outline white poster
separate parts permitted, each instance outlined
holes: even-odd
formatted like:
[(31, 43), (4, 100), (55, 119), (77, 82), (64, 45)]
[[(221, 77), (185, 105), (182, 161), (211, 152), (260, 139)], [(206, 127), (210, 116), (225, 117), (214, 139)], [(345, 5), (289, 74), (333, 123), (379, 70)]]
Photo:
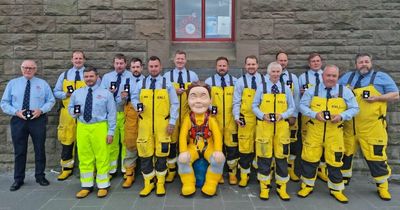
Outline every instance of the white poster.
[(231, 18), (228, 16), (218, 16), (218, 34), (221, 35), (230, 35), (231, 33)]

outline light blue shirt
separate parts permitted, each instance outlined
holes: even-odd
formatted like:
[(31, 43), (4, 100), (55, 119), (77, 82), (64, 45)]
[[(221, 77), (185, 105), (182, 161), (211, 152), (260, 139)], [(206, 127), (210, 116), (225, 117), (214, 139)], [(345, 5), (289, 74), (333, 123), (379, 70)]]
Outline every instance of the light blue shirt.
[[(387, 74), (381, 71), (377, 72), (377, 73), (373, 83), (374, 86), (377, 90), (379, 93), (384, 94), (391, 92), (399, 92), (399, 90), (396, 84), (391, 77)], [(361, 81), (361, 87), (364, 87), (369, 85), (371, 78), (372, 74), (375, 70), (372, 70), (365, 74), (363, 79)], [(352, 72), (346, 72), (339, 80), (339, 84), (346, 85), (347, 85), (348, 80)], [(351, 82), (351, 87), (354, 87), (360, 75), (359, 71), (356, 71), (356, 73), (352, 81)]]
[[(356, 115), (359, 111), (359, 107), (355, 97), (351, 90), (345, 87), (343, 87), (343, 93), (342, 97), (347, 105), (347, 109), (339, 115), (341, 115), (343, 121), (349, 120)], [(303, 95), (300, 102), (300, 110), (302, 114), (308, 117), (312, 118), (316, 118), (317, 113), (311, 110), (310, 107), (311, 101), (314, 96), (315, 90), (315, 86), (310, 88), (303, 94)], [(326, 98), (327, 93), (326, 86), (322, 83), (321, 83), (318, 90), (318, 96), (322, 98)], [(339, 84), (335, 84), (337, 85), (332, 88), (331, 93), (332, 98), (337, 98), (339, 94)]]
[[(316, 84), (316, 78), (314, 74), (317, 72), (309, 69), (307, 72), (308, 72), (308, 76), (309, 84), (312, 84), (314, 87)], [(298, 79), (299, 81), (299, 88), (302, 89), (303, 89), (303, 85), (307, 84), (306, 79), (306, 73), (302, 73), (299, 77)], [(323, 70), (318, 70), (317, 73), (319, 74), (319, 79), (321, 84), (323, 82), (322, 77)]]
[[(213, 86), (212, 81), (212, 77), (214, 77), (215, 81), (215, 86), (221, 87), (221, 79), (222, 77), (218, 74), (216, 74), (212, 76), (207, 78), (205, 81), (205, 83), (209, 85), (211, 87)], [(236, 78), (232, 76), (232, 81), (231, 83), (229, 74), (227, 74), (223, 76), (225, 80), (226, 85), (229, 86), (234, 86), (237, 80)]]
[(199, 79), (196, 73), (192, 71), (189, 70), (190, 81), (189, 82), (187, 78), (187, 74), (188, 70), (185, 68), (181, 69), (183, 70), (179, 70), (176, 68), (172, 70), (173, 80), (171, 81), (171, 71), (166, 72), (164, 75), (164, 76), (168, 81), (173, 82), (177, 83), (178, 82), (179, 72), (182, 71), (182, 78), (184, 83), (193, 82), (199, 81)]
[[(175, 125), (176, 121), (179, 116), (179, 111), (178, 113), (179, 105), (179, 101), (177, 96), (176, 91), (171, 82), (167, 79), (166, 80), (166, 88), (169, 96), (170, 106), (170, 119), (169, 124)], [(131, 95), (131, 101), (133, 105), (134, 108), (136, 109), (138, 103), (140, 103), (140, 93), (143, 86), (143, 80), (140, 80), (137, 84)], [(155, 85), (155, 89), (162, 89), (163, 79), (164, 78), (160, 75), (154, 78), (156, 79)], [(145, 79), (145, 88), (149, 89), (150, 88), (151, 80), (149, 80), (153, 77), (149, 76)]]
[[(262, 99), (264, 94), (263, 89), (263, 85), (261, 85), (260, 88), (257, 88), (256, 94), (253, 101), (252, 106), (253, 111), (255, 115), (256, 115), (258, 119), (263, 119), (264, 114), (269, 114), (267, 113), (263, 113), (260, 109), (259, 107), (262, 101)], [(291, 92), (289, 88), (285, 84), (284, 89), (285, 87), (285, 93), (287, 104), (288, 106), (286, 111), (281, 114), (282, 118), (286, 119), (292, 115), (295, 109), (295, 106), (293, 97)], [(269, 80), (269, 78), (265, 78), (266, 85), (266, 89), (267, 93), (271, 93), (271, 89), (273, 85), (272, 81)], [(282, 84), (278, 81), (276, 84), (278, 88), (280, 93), (282, 93)]]
[(72, 68), (60, 74), (60, 75), (53, 90), (53, 91), (55, 98), (60, 99), (62, 100), (66, 98), (66, 92), (63, 91), (63, 81), (65, 77), (65, 73), (67, 73), (67, 75), (66, 79), (70, 81), (75, 81), (76, 72), (78, 69), (81, 81), (84, 81), (83, 72), (85, 68), (84, 66), (79, 69), (75, 68), (77, 67), (72, 67)]
[[(126, 80), (129, 79), (130, 88), (134, 86), (134, 81), (136, 81), (133, 76), (131, 72), (127, 70), (122, 71), (121, 79), (121, 83), (120, 83), (117, 95), (115, 98), (116, 105), (118, 113), (124, 111), (124, 104), (125, 104), (124, 100), (122, 100), (121, 96), (121, 92), (124, 91), (124, 85), (126, 84)], [(114, 70), (110, 72), (105, 74), (102, 78), (101, 84), (100, 87), (105, 89), (110, 90), (110, 86), (111, 82), (116, 82), (118, 77), (118, 73)]]
[[(233, 111), (234, 119), (237, 120), (238, 120), (240, 116), (240, 111), (242, 98), (242, 94), (245, 87), (244, 85), (243, 76), (239, 78), (238, 78), (234, 89), (233, 108), (232, 113)], [(253, 75), (249, 75), (251, 74), (247, 73), (244, 75), (246, 79), (248, 87), (249, 88), (251, 88), (252, 76), (255, 76), (256, 78), (257, 89), (259, 87), (262, 81), (261, 77), (263, 76), (259, 73), (257, 72)]]
[[(108, 121), (108, 135), (114, 135), (114, 131), (116, 126), (116, 110), (114, 98), (112, 93), (105, 89), (101, 88), (97, 84), (90, 88), (92, 88), (93, 101), (92, 106), (92, 118), (88, 123), (84, 119), (84, 114), (86, 98), (88, 91), (89, 87), (84, 87), (77, 90), (72, 93), (70, 101), (68, 108), (70, 115), (75, 118), (77, 117), (80, 122), (87, 124), (91, 124), (99, 122)], [(74, 113), (74, 105), (80, 105), (80, 115), (76, 116)]]
[[(14, 116), (16, 115), (16, 112), (22, 110), (24, 96), (27, 80), (25, 77), (22, 76), (17, 78), (10, 80), (6, 87), (1, 100), (1, 107), (4, 113)], [(30, 78), (30, 93), (29, 108), (30, 110), (39, 109), (44, 113), (50, 112), (55, 103), (55, 99), (48, 83), (44, 80), (37, 77)]]

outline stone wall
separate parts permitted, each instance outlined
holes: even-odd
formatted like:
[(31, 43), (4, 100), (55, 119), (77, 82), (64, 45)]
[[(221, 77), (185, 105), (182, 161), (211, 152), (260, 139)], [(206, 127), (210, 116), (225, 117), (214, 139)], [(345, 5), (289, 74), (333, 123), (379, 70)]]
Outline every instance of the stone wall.
[[(130, 57), (137, 56), (145, 59), (150, 55), (159, 55), (165, 68), (172, 67), (171, 58), (176, 47), (189, 51), (189, 66), (195, 67), (202, 79), (212, 72), (214, 55), (225, 55), (233, 60), (232, 65), (238, 75), (243, 64), (243, 58), (249, 54), (259, 55), (262, 71), (269, 62), (274, 60), (275, 53), (280, 49), (286, 50), (290, 55), (290, 68), (297, 73), (303, 72), (307, 66), (306, 59), (309, 53), (315, 51), (322, 54), (326, 63), (337, 64), (342, 70), (353, 68), (353, 59), (356, 52), (367, 51), (374, 55), (374, 63), (379, 68), (383, 68), (393, 76), (396, 82), (400, 81), (400, 73), (397, 68), (400, 64), (399, 58), (400, 54), (400, 2), (395, 0), (340, 0), (336, 1), (326, 0), (236, 0), (235, 23), (236, 27), (235, 42), (230, 44), (190, 43), (175, 43), (171, 41), (171, 1), (155, 0), (0, 0), (0, 92), (2, 92), (8, 80), (20, 75), (19, 66), (22, 60), (28, 58), (36, 59), (39, 66), (39, 76), (46, 79), (53, 86), (59, 74), (70, 67), (70, 58), (72, 49), (84, 49), (88, 58), (87, 63), (100, 68), (103, 73), (112, 67), (112, 56), (118, 52), (124, 53)], [(400, 174), (400, 107), (397, 103), (390, 106), (388, 115), (390, 143), (388, 154), (394, 173)], [(13, 151), (9, 127), (9, 117), (0, 113), (0, 171), (12, 169)], [(57, 166), (60, 150), (60, 146), (56, 138), (56, 129), (58, 121), (56, 107), (49, 115), (49, 125), (47, 143), (48, 166)], [(355, 166), (359, 169), (366, 169), (366, 164), (358, 159)], [(194, 48), (207, 53), (191, 53)], [(31, 154), (28, 161), (31, 167), (33, 158)], [(225, 51), (217, 51), (216, 48), (223, 48)], [(212, 57), (205, 60), (204, 55)], [(31, 145), (29, 152), (33, 153)]]

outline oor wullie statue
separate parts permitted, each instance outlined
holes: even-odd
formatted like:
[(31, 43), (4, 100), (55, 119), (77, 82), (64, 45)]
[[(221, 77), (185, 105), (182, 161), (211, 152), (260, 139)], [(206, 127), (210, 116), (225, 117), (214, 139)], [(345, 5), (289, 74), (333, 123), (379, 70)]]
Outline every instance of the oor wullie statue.
[(286, 190), (286, 184), (289, 180), (288, 169), (288, 163), (290, 140), (290, 131), (287, 119), (291, 116), (295, 109), (293, 97), (289, 88), (285, 84), (280, 82), (280, 76), (282, 72), (282, 67), (278, 62), (273, 62), (268, 65), (267, 70), (268, 76), (266, 80), (263, 76), (261, 87), (257, 89), (252, 106), (252, 108), (257, 118), (255, 146), (258, 170), (258, 179), (260, 183), (260, 199), (269, 199), (269, 193), (271, 186), (272, 173), (271, 169), (271, 165), (274, 157), (276, 167), (275, 172), (275, 178), (277, 186), (277, 193), (282, 200), (290, 200), (290, 197)]
[(184, 117), (181, 127), (179, 142), (179, 150), (178, 167), (179, 173), (182, 183), (182, 188), (181, 192), (183, 196), (189, 196), (195, 193), (196, 189), (195, 184), (195, 176), (192, 165), (197, 159), (204, 157), (210, 164), (206, 173), (205, 182), (202, 188), (202, 193), (208, 196), (214, 196), (217, 189), (218, 183), (222, 176), (225, 158), (222, 152), (222, 136), (216, 119), (210, 115), (210, 111), (208, 109), (211, 103), (210, 93), (210, 89), (208, 85), (202, 82), (194, 82), (189, 86), (188, 93), (188, 102), (191, 112)]
[(139, 114), (139, 125), (137, 143), (138, 152), (144, 181), (144, 187), (140, 192), (140, 196), (148, 196), (155, 187), (154, 181), (154, 177), (157, 176), (157, 183), (156, 194), (160, 196), (165, 195), (165, 177), (167, 173), (167, 158), (170, 151), (171, 135), (173, 132), (178, 115), (179, 103), (174, 87), (168, 80), (160, 75), (162, 69), (160, 59), (155, 56), (150, 56), (148, 63), (149, 76), (138, 83), (133, 92), (131, 98), (133, 106)]
[(238, 181), (236, 176), (237, 172), (237, 168), (239, 157), (238, 145), (237, 126), (231, 111), (232, 109), (234, 86), (237, 79), (228, 73), (229, 69), (229, 60), (225, 57), (220, 57), (216, 59), (216, 74), (206, 79), (205, 82), (207, 84), (211, 87), (211, 91), (212, 107), (211, 114), (214, 115), (217, 120), (223, 140), (226, 152), (227, 164), (229, 168), (229, 184), (233, 185), (237, 184)]
[(85, 60), (85, 56), (83, 51), (78, 50), (73, 52), (71, 61), (73, 64), (72, 68), (62, 73), (59, 77), (55, 86), (53, 90), (55, 97), (62, 100), (58, 129), (58, 138), (62, 145), (61, 159), (60, 163), (63, 169), (57, 179), (61, 181), (66, 179), (72, 174), (74, 166), (74, 151), (76, 136), (76, 120), (69, 115), (68, 111), (68, 107), (70, 99), (71, 94), (76, 90), (80, 88), (85, 86), (83, 79), (83, 73)]
[(175, 52), (174, 63), (176, 68), (164, 74), (164, 78), (165, 78), (172, 83), (176, 91), (178, 97), (179, 103), (179, 117), (177, 120), (175, 128), (171, 138), (171, 148), (170, 153), (168, 159), (168, 172), (166, 182), (172, 182), (176, 174), (177, 143), (179, 138), (180, 125), (183, 119), (189, 112), (189, 108), (187, 104), (187, 99), (186, 90), (191, 83), (199, 80), (197, 75), (194, 71), (187, 70), (185, 66), (187, 62), (186, 56), (186, 52), (179, 50)]
[(307, 197), (313, 190), (318, 166), (322, 156), (325, 159), (327, 168), (328, 182), (328, 186), (330, 190), (330, 194), (338, 201), (344, 203), (348, 203), (348, 198), (343, 194), (344, 186), (342, 175), (340, 170), (343, 164), (342, 160), (344, 152), (343, 125), (343, 121), (349, 120), (358, 113), (359, 109), (355, 98), (351, 91), (342, 85), (337, 84), (339, 73), (338, 67), (333, 65), (327, 65), (323, 72), (323, 82), (318, 85), (307, 90), (302, 97), (300, 104), (300, 109), (303, 115), (309, 117), (307, 128), (307, 134), (305, 139), (303, 139), (303, 144), (301, 168), (301, 178), (302, 182), (300, 191), (298, 191), (298, 196), (303, 197)]
[(369, 167), (372, 176), (377, 186), (379, 197), (384, 200), (390, 200), (391, 198), (388, 187), (388, 179), (391, 173), (391, 169), (387, 163), (387, 156), (386, 151), (388, 140), (386, 128), (386, 120), (387, 102), (395, 101), (399, 99), (399, 90), (392, 78), (387, 74), (383, 72), (372, 69), (372, 56), (366, 53), (357, 54), (355, 61), (357, 71), (349, 72), (342, 76), (339, 82), (340, 84), (347, 85), (353, 88), (353, 92), (360, 107), (360, 113), (345, 125), (345, 154), (343, 160), (344, 164), (342, 170), (345, 181), (349, 182), (352, 175), (352, 159), (357, 150), (359, 145)]

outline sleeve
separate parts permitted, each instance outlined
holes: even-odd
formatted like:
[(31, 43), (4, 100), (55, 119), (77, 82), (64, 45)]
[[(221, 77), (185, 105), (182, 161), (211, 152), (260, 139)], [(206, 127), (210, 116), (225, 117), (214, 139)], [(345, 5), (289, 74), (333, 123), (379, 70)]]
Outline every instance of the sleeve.
[(102, 77), (100, 85), (100, 88), (107, 89), (108, 91), (109, 87), (109, 84), (108, 79), (109, 81), (107, 74), (106, 74)]
[(263, 92), (262, 88), (257, 88), (256, 93), (253, 100), (252, 104), (252, 108), (253, 112), (259, 119), (263, 119), (264, 115), (264, 114), (259, 108), (259, 106), (261, 102), (263, 96)]
[(11, 92), (12, 86), (13, 81), (10, 81), (7, 85), (2, 97), (1, 102), (1, 108), (3, 111), (5, 113), (12, 116), (15, 116), (18, 109), (14, 108), (12, 105), (12, 96)]
[(107, 108), (108, 116), (107, 114), (108, 128), (108, 135), (114, 135), (114, 133), (116, 126), (116, 120), (117, 116), (116, 109), (116, 103), (115, 105), (113, 94), (112, 94), (109, 92), (107, 92)]
[(285, 94), (288, 106), (287, 110), (283, 113), (282, 114), (282, 118), (285, 119), (286, 119), (293, 115), (293, 113), (295, 110), (295, 105), (294, 100), (289, 88), (286, 85), (285, 87)]
[(234, 89), (233, 104), (232, 113), (233, 115), (235, 120), (238, 120), (240, 116), (241, 98), (242, 98), (243, 88), (243, 84), (239, 81), (236, 82)]
[(310, 104), (313, 96), (312, 92), (313, 94), (315, 87), (311, 87), (313, 88), (309, 88), (303, 95), (300, 101), (300, 110), (302, 114), (306, 116), (311, 118), (315, 118), (317, 113), (313, 111), (310, 108)]
[(212, 81), (211, 77), (208, 77), (205, 81), (205, 83), (211, 87), (212, 85)]
[(63, 84), (64, 76), (67, 72), (68, 71), (61, 73), (57, 81), (53, 90), (53, 91), (55, 98), (60, 99), (64, 99), (66, 98), (66, 94), (63, 90)]
[(194, 82), (199, 81), (198, 75), (194, 72), (193, 71), (189, 73), (192, 73), (191, 78), (193, 83)]
[(75, 104), (76, 96), (77, 91), (74, 91), (71, 96), (70, 99), (68, 107), (68, 111), (70, 115), (74, 118), (76, 118), (77, 117), (74, 112), (74, 108)]
[(214, 117), (210, 117), (209, 119), (209, 123), (210, 129), (212, 133), (214, 144), (214, 148), (217, 152), (218, 151), (222, 152), (222, 149), (223, 143), (221, 131), (218, 126), (218, 124), (215, 118)]
[(190, 118), (188, 114), (184, 119), (181, 125), (179, 136), (179, 153), (186, 152), (188, 149), (187, 144), (188, 146), (188, 131), (189, 131), (191, 127)]
[(178, 108), (179, 110), (179, 102), (178, 97), (174, 88), (170, 82), (168, 86), (168, 91), (170, 103), (170, 114), (171, 118), (170, 119), (169, 124), (175, 125), (177, 120), (179, 116)]
[(43, 112), (41, 113), (46, 113), (51, 111), (52, 108), (55, 104), (55, 99), (52, 91), (50, 87), (47, 82), (43, 81), (44, 82), (45, 94), (45, 102), (41, 108), (39, 109)]
[(342, 118), (342, 120), (346, 121), (351, 119), (359, 112), (359, 108), (358, 104), (354, 95), (348, 88), (344, 87), (343, 92), (343, 99), (344, 99), (347, 106), (347, 109), (343, 112), (340, 114)]
[(381, 77), (384, 82), (383, 89), (384, 94), (392, 92), (399, 92), (399, 90), (396, 84), (392, 78), (386, 73), (382, 72), (377, 73), (381, 75), (378, 75)]
[(143, 83), (143, 80), (140, 80), (135, 87), (134, 87), (130, 97), (131, 97), (131, 102), (135, 110), (137, 111), (136, 108), (138, 103), (140, 103), (139, 98), (140, 91)]
[(299, 81), (297, 77), (298, 76), (293, 75), (293, 86), (294, 84), (293, 98), (295, 106), (295, 110), (293, 112), (292, 117), (298, 118), (296, 117), (298, 117), (298, 113), (300, 112), (299, 110), (300, 96)]

